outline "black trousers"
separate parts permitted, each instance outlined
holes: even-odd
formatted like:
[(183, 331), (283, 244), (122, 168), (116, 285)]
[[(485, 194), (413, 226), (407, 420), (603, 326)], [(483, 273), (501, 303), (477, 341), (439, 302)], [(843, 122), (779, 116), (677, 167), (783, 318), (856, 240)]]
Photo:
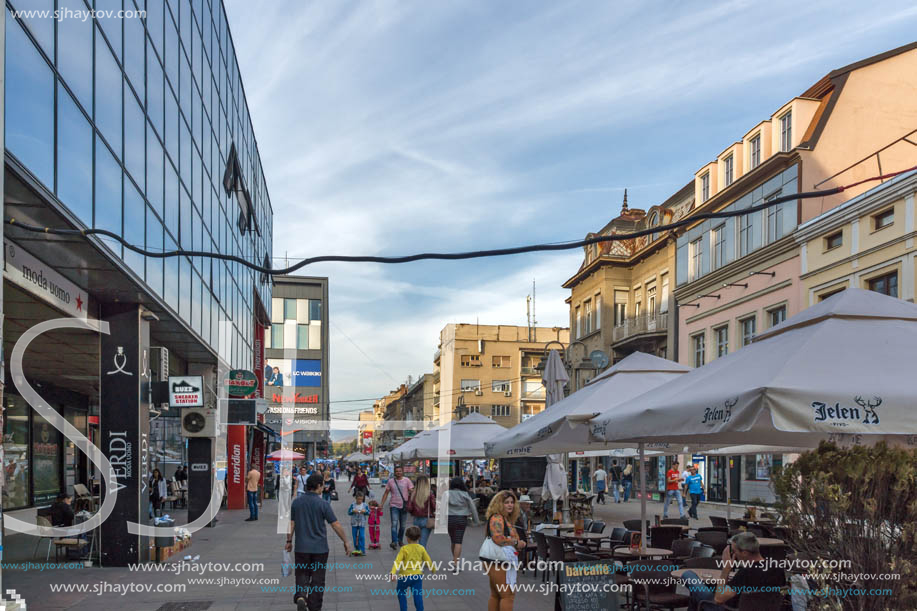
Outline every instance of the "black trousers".
[(688, 512), (689, 516), (698, 519), (697, 508), (700, 502), (701, 494), (699, 493), (692, 493), (690, 494), (692, 502), (691, 506)]
[(294, 592), (294, 605), (299, 598), (305, 598), (310, 611), (320, 611), (322, 606), (326, 575), (326, 568), (329, 552), (317, 554), (313, 553), (303, 553), (295, 552), (295, 574), (296, 588)]

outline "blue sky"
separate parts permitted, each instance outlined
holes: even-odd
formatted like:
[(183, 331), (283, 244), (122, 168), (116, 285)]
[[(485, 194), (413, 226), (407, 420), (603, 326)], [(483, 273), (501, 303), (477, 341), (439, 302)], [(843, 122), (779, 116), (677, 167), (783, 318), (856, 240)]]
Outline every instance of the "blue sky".
[[(905, 2), (535, 2), (476, 0), (319, 2), (226, 0), (228, 15), (274, 210), (274, 256), (300, 257), (327, 254), (405, 254), (423, 251), (458, 251), (581, 238), (618, 214), (625, 186), (631, 207), (647, 208), (661, 202), (689, 181), (696, 170), (791, 98), (834, 69), (914, 40), (917, 5)], [(398, 265), (330, 264), (309, 267), (302, 273), (330, 277), (332, 411), (342, 417), (356, 417), (356, 410), (372, 404), (338, 402), (382, 396), (408, 376), (430, 371), (440, 329), (450, 321), (525, 325), (525, 298), (536, 280), (538, 322), (545, 326), (568, 326), (563, 282), (578, 269), (582, 253), (572, 252), (469, 261)]]

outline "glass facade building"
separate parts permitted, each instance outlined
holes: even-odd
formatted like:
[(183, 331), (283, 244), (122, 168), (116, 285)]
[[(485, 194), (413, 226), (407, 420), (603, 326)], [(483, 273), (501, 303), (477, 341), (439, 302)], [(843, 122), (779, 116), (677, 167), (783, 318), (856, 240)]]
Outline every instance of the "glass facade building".
[[(5, 116), (7, 161), (53, 197), (48, 201), (76, 226), (104, 228), (149, 251), (184, 249), (231, 254), (259, 264), (269, 261), (272, 241), (272, 211), (224, 8), (219, 0), (16, 0), (7, 3)], [(221, 354), (233, 367), (251, 367), (255, 319), (270, 316), (271, 281), (239, 264), (202, 257), (149, 258), (133, 252), (110, 239), (101, 241), (111, 258), (155, 299), (216, 353), (218, 333), (224, 333)], [(219, 322), (228, 321), (232, 326), (220, 331)]]

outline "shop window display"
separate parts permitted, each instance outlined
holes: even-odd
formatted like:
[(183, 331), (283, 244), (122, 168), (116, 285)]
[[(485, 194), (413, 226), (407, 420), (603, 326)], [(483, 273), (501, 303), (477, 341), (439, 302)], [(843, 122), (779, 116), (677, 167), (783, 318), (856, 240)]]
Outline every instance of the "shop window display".
[(29, 432), (29, 419), (26, 405), (20, 401), (14, 401), (11, 396), (7, 401), (3, 416), (4, 420), (3, 442), (4, 446), (4, 459), (3, 508), (8, 509), (24, 507), (29, 504), (29, 467), (28, 454)]

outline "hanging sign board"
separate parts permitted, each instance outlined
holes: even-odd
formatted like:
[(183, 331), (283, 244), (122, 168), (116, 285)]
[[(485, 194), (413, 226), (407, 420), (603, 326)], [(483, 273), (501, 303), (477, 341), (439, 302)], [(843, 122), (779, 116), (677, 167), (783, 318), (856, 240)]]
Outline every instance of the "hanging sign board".
[(173, 407), (203, 407), (204, 403), (203, 398), (203, 380), (202, 376), (170, 376), (168, 380), (169, 390), (169, 405)]
[(38, 259), (7, 238), (4, 238), (5, 257), (3, 264), (4, 278), (71, 316), (86, 319), (88, 311), (88, 294), (82, 290), (48, 265)]
[(233, 397), (245, 397), (255, 392), (258, 387), (258, 380), (255, 374), (251, 371), (238, 369), (230, 371), (224, 383), (226, 389), (228, 394)]

